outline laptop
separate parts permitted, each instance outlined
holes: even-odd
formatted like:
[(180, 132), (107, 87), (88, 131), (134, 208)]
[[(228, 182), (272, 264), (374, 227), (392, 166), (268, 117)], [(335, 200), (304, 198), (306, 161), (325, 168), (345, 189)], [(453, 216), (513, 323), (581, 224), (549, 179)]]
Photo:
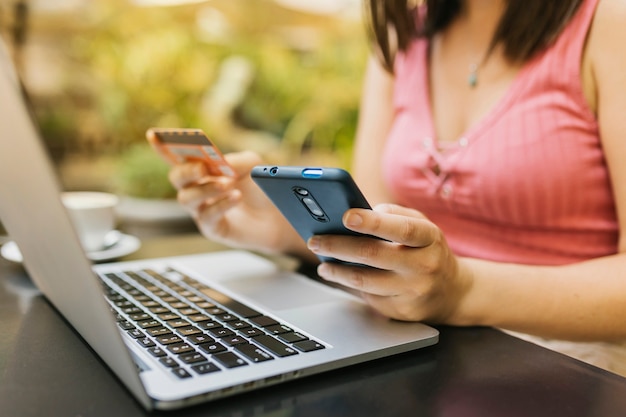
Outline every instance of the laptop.
[(18, 80), (7, 53), (0, 41), (0, 179), (0, 220), (21, 251), (27, 272), (48, 300), (60, 312), (146, 409), (174, 409), (233, 395), (306, 376), (433, 345), (438, 341), (438, 331), (424, 324), (394, 321), (376, 314), (355, 296), (292, 271), (284, 270), (266, 258), (246, 251), (230, 250), (192, 255), (93, 265), (87, 258), (60, 199), (61, 187), (21, 93)]

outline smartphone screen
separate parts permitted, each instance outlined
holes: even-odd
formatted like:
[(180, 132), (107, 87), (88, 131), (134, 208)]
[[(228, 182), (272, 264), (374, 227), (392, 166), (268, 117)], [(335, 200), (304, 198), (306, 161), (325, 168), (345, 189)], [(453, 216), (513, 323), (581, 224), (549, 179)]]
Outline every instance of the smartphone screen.
[(350, 208), (371, 208), (365, 198), (348, 172), (339, 168), (328, 168), (285, 166), (257, 166), (252, 169), (251, 175), (254, 180), (306, 242), (312, 235), (327, 234), (360, 235), (342, 226), (342, 215)]
[(235, 172), (226, 161), (217, 147), (202, 130), (197, 129), (153, 128), (146, 131), (146, 138), (162, 157), (171, 164), (178, 164), (187, 161), (201, 161), (205, 163), (210, 175), (217, 176), (235, 176)]

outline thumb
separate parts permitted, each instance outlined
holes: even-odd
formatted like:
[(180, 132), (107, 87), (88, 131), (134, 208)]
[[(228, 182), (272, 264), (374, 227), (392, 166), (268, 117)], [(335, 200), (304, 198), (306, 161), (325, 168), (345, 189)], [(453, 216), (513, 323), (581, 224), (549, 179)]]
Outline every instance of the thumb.
[(262, 163), (263, 161), (260, 156), (256, 153), (252, 151), (243, 151), (239, 152), (235, 152), (224, 155), (226, 160), (231, 166), (236, 173), (237, 177), (240, 178), (246, 176), (248, 176), (253, 167)]

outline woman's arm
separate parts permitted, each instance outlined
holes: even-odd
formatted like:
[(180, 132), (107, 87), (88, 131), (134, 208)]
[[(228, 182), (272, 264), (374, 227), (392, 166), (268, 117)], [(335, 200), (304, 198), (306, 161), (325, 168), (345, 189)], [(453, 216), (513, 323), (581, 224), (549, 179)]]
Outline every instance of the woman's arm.
[(393, 85), (393, 76), (382, 67), (377, 58), (370, 57), (367, 67), (361, 101), (358, 125), (354, 150), (353, 163), (351, 171), (357, 183), (370, 203), (375, 204), (391, 200), (385, 189), (382, 178), (381, 157), (386, 139), (393, 119), (392, 95)]
[[(626, 314), (626, 88), (626, 51), (621, 40), (626, 38), (626, 31), (623, 23), (626, 18), (626, 2), (600, 1), (587, 44), (587, 58), (583, 69), (585, 90), (596, 94), (589, 99), (597, 114), (604, 151), (612, 182), (620, 229), (619, 254), (563, 267), (545, 268), (500, 265), (472, 260), (464, 260), (474, 275), (474, 288), (484, 294), (475, 293), (466, 299), (466, 316), (463, 321), (489, 324), (546, 336), (581, 339), (626, 338), (626, 322), (622, 319)], [(503, 311), (499, 317), (494, 311)]]
[(586, 91), (595, 93), (595, 97), (590, 97), (591, 105), (596, 109), (604, 151), (613, 187), (620, 232), (618, 254), (568, 266), (548, 268), (501, 265), (473, 260), (462, 260), (474, 277), (474, 289), (464, 302), (465, 317), (459, 316), (461, 322), (474, 322), (498, 326), (540, 335), (573, 339), (601, 339), (626, 338), (626, 268), (626, 50), (621, 39), (626, 39), (626, 1), (600, 1), (587, 44), (588, 71), (583, 70)]

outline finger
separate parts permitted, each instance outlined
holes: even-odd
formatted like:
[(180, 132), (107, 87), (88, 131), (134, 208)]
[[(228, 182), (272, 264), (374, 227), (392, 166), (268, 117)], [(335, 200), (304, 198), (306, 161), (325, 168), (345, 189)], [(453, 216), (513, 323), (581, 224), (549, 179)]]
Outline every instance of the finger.
[(334, 258), (349, 263), (364, 265), (383, 270), (403, 270), (411, 267), (403, 258), (403, 254), (407, 247), (396, 243), (369, 237), (360, 237), (337, 235), (318, 235), (310, 238), (307, 243), (308, 248), (318, 256)]
[[(169, 179), (175, 188), (179, 189), (209, 182), (210, 179), (221, 178), (225, 180), (229, 177), (218, 177), (210, 176), (206, 165), (200, 161), (190, 161), (173, 166), (169, 173)], [(256, 153), (249, 151), (239, 152), (226, 154), (225, 158), (234, 170), (237, 178), (247, 177), (253, 166), (258, 165), (262, 160)]]
[(319, 265), (317, 270), (320, 277), (327, 281), (336, 283), (348, 288), (372, 295), (390, 297), (403, 293), (400, 280), (394, 278), (394, 274), (389, 271), (361, 266), (345, 265), (345, 264), (325, 262)]
[(254, 152), (250, 151), (244, 151), (240, 152), (236, 152), (227, 154), (226, 153), (225, 158), (227, 161), (235, 171), (238, 178), (248, 176), (253, 167), (262, 163), (262, 160), (259, 155)]
[(174, 187), (179, 190), (186, 187), (196, 184), (201, 183), (203, 179), (209, 175), (207, 168), (202, 162), (197, 161), (195, 162), (188, 162), (176, 165), (171, 168), (168, 175), (169, 180)]
[(412, 247), (426, 247), (435, 242), (439, 235), (438, 228), (431, 222), (424, 217), (420, 212), (410, 209), (402, 210), (394, 208), (391, 212), (362, 209), (350, 209), (344, 214), (343, 221), (345, 226), (354, 231), (369, 235), (376, 236), (389, 241)]
[(232, 181), (221, 177), (209, 177), (205, 183), (186, 187), (179, 190), (177, 196), (179, 203), (193, 214), (202, 206), (209, 204), (214, 201), (225, 198), (226, 194), (233, 189)]
[(392, 214), (401, 215), (405, 216), (426, 219), (428, 218), (421, 212), (415, 209), (395, 204), (383, 203), (385, 204), (379, 204), (374, 207), (373, 210), (378, 212)]
[(240, 191), (236, 189), (220, 197), (198, 207), (197, 211), (194, 217), (196, 221), (200, 226), (204, 234), (208, 236), (225, 236), (230, 232), (223, 228), (228, 226), (228, 223), (225, 219), (225, 213), (234, 206), (239, 203), (241, 199), (241, 195)]

